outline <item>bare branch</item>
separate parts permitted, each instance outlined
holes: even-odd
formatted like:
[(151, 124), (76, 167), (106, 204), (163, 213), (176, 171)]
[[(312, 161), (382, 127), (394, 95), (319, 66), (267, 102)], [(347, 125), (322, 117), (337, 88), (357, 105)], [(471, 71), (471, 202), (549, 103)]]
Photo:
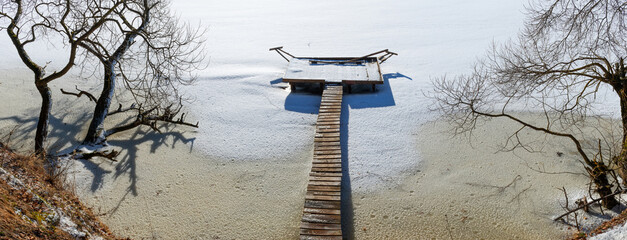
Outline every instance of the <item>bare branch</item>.
[(76, 85), (75, 87), (78, 92), (79, 93), (74, 93), (65, 91), (62, 89), (60, 89), (63, 94), (72, 95), (77, 96), (75, 97), (79, 98), (83, 95), (85, 95), (91, 101), (95, 102), (97, 101), (95, 97), (90, 93), (79, 89), (78, 88)]

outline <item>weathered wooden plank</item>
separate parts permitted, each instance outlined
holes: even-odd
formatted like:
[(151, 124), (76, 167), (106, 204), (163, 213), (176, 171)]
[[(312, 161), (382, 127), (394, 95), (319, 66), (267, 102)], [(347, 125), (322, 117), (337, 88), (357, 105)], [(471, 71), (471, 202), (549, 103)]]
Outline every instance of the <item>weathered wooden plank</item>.
[(341, 218), (340, 215), (317, 214), (308, 213), (304, 213), (302, 219), (302, 220), (306, 222), (317, 223), (340, 223)]
[[(315, 159), (311, 162), (314, 164), (338, 164), (337, 167), (341, 167), (342, 160), (339, 158), (335, 159)], [(312, 164), (312, 167), (317, 168), (322, 166), (313, 166)]]
[(312, 168), (340, 168), (342, 167), (341, 165), (343, 164), (339, 163), (313, 163), (312, 166)]
[(307, 191), (341, 191), (341, 186), (328, 186), (312, 185), (308, 185), (307, 187)]
[(321, 105), (319, 109), (321, 110), (319, 111), (323, 110), (330, 109), (341, 109), (342, 107), (341, 105), (333, 104), (324, 104), (322, 105)]
[(318, 119), (317, 121), (317, 125), (340, 125), (340, 121), (342, 120), (336, 119)]
[(315, 126), (332, 125), (340, 125), (341, 120), (339, 119), (341, 118), (319, 118), (317, 121), (317, 125)]
[[(317, 126), (322, 125), (328, 125), (327, 121), (328, 122), (341, 122), (341, 118), (338, 116), (319, 116), (317, 120)], [(339, 124), (340, 123), (336, 124), (339, 125)]]
[(320, 106), (342, 106), (342, 103), (336, 102), (324, 102), (320, 101)]
[(325, 164), (332, 163), (341, 164), (342, 162), (342, 160), (340, 159), (315, 159), (311, 162), (314, 164)]
[(311, 181), (341, 181), (341, 177), (337, 177), (333, 176), (334, 177), (328, 176), (310, 176), (309, 179)]
[(323, 119), (318, 121), (318, 125), (340, 125), (340, 121), (338, 120), (325, 120)]
[(308, 175), (313, 176), (337, 176), (341, 177), (342, 175), (342, 173), (336, 173), (320, 172), (312, 172)]
[(319, 146), (314, 148), (314, 151), (327, 151), (332, 150), (330, 151), (335, 150), (341, 150), (341, 146)]
[(319, 195), (332, 196), (341, 196), (341, 192), (337, 191), (308, 191), (307, 194)]
[[(336, 158), (334, 159), (313, 159), (312, 166), (312, 168), (341, 168), (342, 161), (340, 158)], [(321, 165), (324, 164), (326, 165)], [(314, 165), (315, 163), (315, 167)]]
[[(320, 153), (330, 153), (334, 155), (341, 155), (341, 146), (317, 146), (319, 147), (314, 147), (314, 154), (317, 155), (326, 155)], [(325, 154), (328, 155), (330, 154)]]
[(321, 224), (317, 223), (301, 222), (301, 229), (320, 229), (333, 230), (337, 230), (341, 229), (341, 224)]
[(341, 163), (342, 161), (341, 157), (336, 157), (338, 158), (314, 158), (313, 161), (316, 162), (322, 162), (320, 163), (327, 161), (335, 163)]
[(342, 240), (343, 238), (343, 236), (328, 236), (310, 235), (300, 235), (300, 240)]
[(338, 122), (337, 124), (337, 121), (332, 121), (334, 122), (326, 122), (320, 123), (317, 125), (316, 126), (316, 130), (323, 130), (332, 129), (338, 131), (340, 130), (340, 126)]
[(317, 124), (316, 128), (319, 129), (338, 129), (340, 128), (340, 124)]
[(325, 129), (316, 129), (316, 133), (339, 133), (340, 131), (340, 129), (338, 128), (327, 128)]
[(333, 108), (335, 109), (320, 109), (319, 113), (341, 113), (341, 109), (337, 109)]
[(316, 132), (315, 137), (340, 137), (340, 133), (338, 132), (334, 133), (317, 133)]
[(324, 150), (314, 149), (314, 155), (331, 155), (340, 154), (341, 156), (341, 151), (340, 149), (328, 150)]
[(319, 116), (317, 121), (320, 122), (341, 122), (340, 117), (334, 116)]
[(300, 229), (300, 234), (305, 235), (327, 236), (342, 236), (342, 234), (341, 230), (335, 230), (317, 229)]
[(340, 209), (340, 201), (325, 201), (309, 200), (305, 200), (304, 208), (311, 208), (330, 209)]
[(315, 139), (314, 137), (314, 142), (336, 142), (340, 141), (340, 138), (338, 137), (331, 137), (327, 138), (323, 137), (316, 137)]
[(316, 186), (341, 186), (341, 182), (337, 182), (319, 181), (309, 181), (308, 185), (309, 183), (310, 187), (311, 185)]
[(331, 146), (340, 146), (340, 143), (336, 141), (334, 142), (316, 142), (314, 143), (314, 147)]
[(300, 240), (342, 240), (342, 236), (322, 236), (304, 235), (300, 235)]
[[(323, 129), (329, 129), (340, 130), (340, 124), (335, 124), (321, 123), (317, 123), (315, 127), (316, 127), (316, 130)], [(337, 122), (339, 121), (335, 121), (333, 122)]]
[(341, 154), (335, 154), (333, 155), (314, 155), (313, 159), (331, 159), (340, 158), (342, 157)]
[(320, 195), (306, 195), (305, 198), (307, 200), (319, 200), (336, 201), (340, 201), (342, 197), (338, 196)]
[(338, 124), (318, 124), (317, 126), (316, 124), (316, 129), (329, 129), (340, 130), (340, 125)]
[(340, 168), (312, 168), (312, 170), (310, 171), (317, 172), (342, 172), (342, 169)]
[(319, 194), (313, 194), (316, 195), (328, 195), (339, 196), (341, 195), (340, 186), (319, 186), (309, 185), (307, 191), (307, 193), (321, 193)]

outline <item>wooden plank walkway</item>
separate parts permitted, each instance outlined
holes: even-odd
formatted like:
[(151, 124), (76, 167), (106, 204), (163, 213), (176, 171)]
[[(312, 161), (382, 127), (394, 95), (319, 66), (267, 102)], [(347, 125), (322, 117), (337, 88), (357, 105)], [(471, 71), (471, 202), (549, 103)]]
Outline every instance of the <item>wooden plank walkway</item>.
[(341, 187), (342, 171), (340, 137), (340, 119), (342, 104), (342, 98), (343, 90), (342, 86), (327, 86), (323, 93), (316, 127), (316, 131), (314, 141), (314, 152), (313, 161), (306, 193), (302, 219), (300, 229), (300, 240), (342, 239), (340, 202), (341, 204)]

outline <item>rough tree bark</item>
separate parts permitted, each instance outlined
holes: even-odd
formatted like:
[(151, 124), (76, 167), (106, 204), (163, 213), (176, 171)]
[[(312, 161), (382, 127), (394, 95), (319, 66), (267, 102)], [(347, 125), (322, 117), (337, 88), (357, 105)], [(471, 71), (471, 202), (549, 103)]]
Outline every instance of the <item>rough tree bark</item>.
[(618, 175), (622, 178), (623, 184), (627, 186), (627, 83), (626, 74), (627, 72), (624, 65), (624, 61), (621, 57), (620, 62), (615, 64), (615, 69), (614, 74), (607, 74), (606, 78), (611, 85), (613, 89), (619, 97), (620, 105), (622, 128), (623, 129), (622, 136), (622, 141), (620, 154), (614, 159), (618, 167)]
[(104, 71), (105, 69), (103, 88), (101, 93), (96, 103), (92, 119), (89, 126), (88, 131), (83, 141), (83, 144), (90, 144), (88, 145), (98, 144), (102, 142), (104, 138), (104, 130), (105, 132), (104, 122), (109, 112), (109, 109), (114, 92), (115, 88), (116, 80), (114, 69), (115, 64), (103, 63)]
[(36, 86), (41, 96), (42, 100), (39, 117), (38, 119), (35, 140), (35, 152), (38, 154), (45, 154), (45, 148), (44, 144), (46, 141), (47, 135), (48, 133), (49, 117), (52, 107), (52, 100), (50, 88), (49, 89), (48, 84), (40, 80), (41, 81), (36, 81)]

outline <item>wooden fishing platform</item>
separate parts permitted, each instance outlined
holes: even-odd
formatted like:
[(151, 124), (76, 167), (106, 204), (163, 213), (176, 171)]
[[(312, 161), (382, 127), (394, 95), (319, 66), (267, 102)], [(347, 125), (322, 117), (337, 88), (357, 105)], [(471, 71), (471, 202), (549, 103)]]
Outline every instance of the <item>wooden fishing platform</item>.
[(283, 47), (270, 48), (270, 51), (275, 51), (283, 57), (288, 63), (287, 69), (281, 81), (290, 83), (291, 90), (295, 90), (297, 84), (320, 84), (321, 89), (324, 89), (325, 84), (341, 84), (346, 86), (349, 93), (351, 92), (351, 86), (356, 84), (365, 85), (371, 85), (374, 92), (377, 84), (385, 84), (381, 70), (380, 64), (384, 62), (391, 57), (397, 54), (386, 49), (363, 56), (359, 57), (296, 57), (282, 49)]
[(341, 193), (342, 163), (340, 139), (340, 117), (342, 109), (342, 103), (343, 87), (329, 85), (323, 93), (316, 126), (316, 131), (314, 141), (314, 151), (312, 167), (309, 177), (302, 218), (300, 229), (300, 240), (342, 239), (341, 220)]
[(342, 168), (342, 154), (340, 140), (340, 119), (342, 108), (343, 85), (347, 87), (347, 92), (351, 93), (351, 86), (357, 84), (370, 84), (374, 92), (377, 84), (385, 84), (380, 65), (391, 57), (397, 54), (386, 49), (359, 57), (297, 57), (287, 52), (281, 47), (269, 48), (270, 51), (275, 51), (289, 63), (282, 80), (290, 84), (292, 91), (296, 90), (296, 84), (319, 84), (323, 92), (315, 131), (313, 161), (306, 193), (300, 229), (300, 240), (342, 239), (341, 208)]

